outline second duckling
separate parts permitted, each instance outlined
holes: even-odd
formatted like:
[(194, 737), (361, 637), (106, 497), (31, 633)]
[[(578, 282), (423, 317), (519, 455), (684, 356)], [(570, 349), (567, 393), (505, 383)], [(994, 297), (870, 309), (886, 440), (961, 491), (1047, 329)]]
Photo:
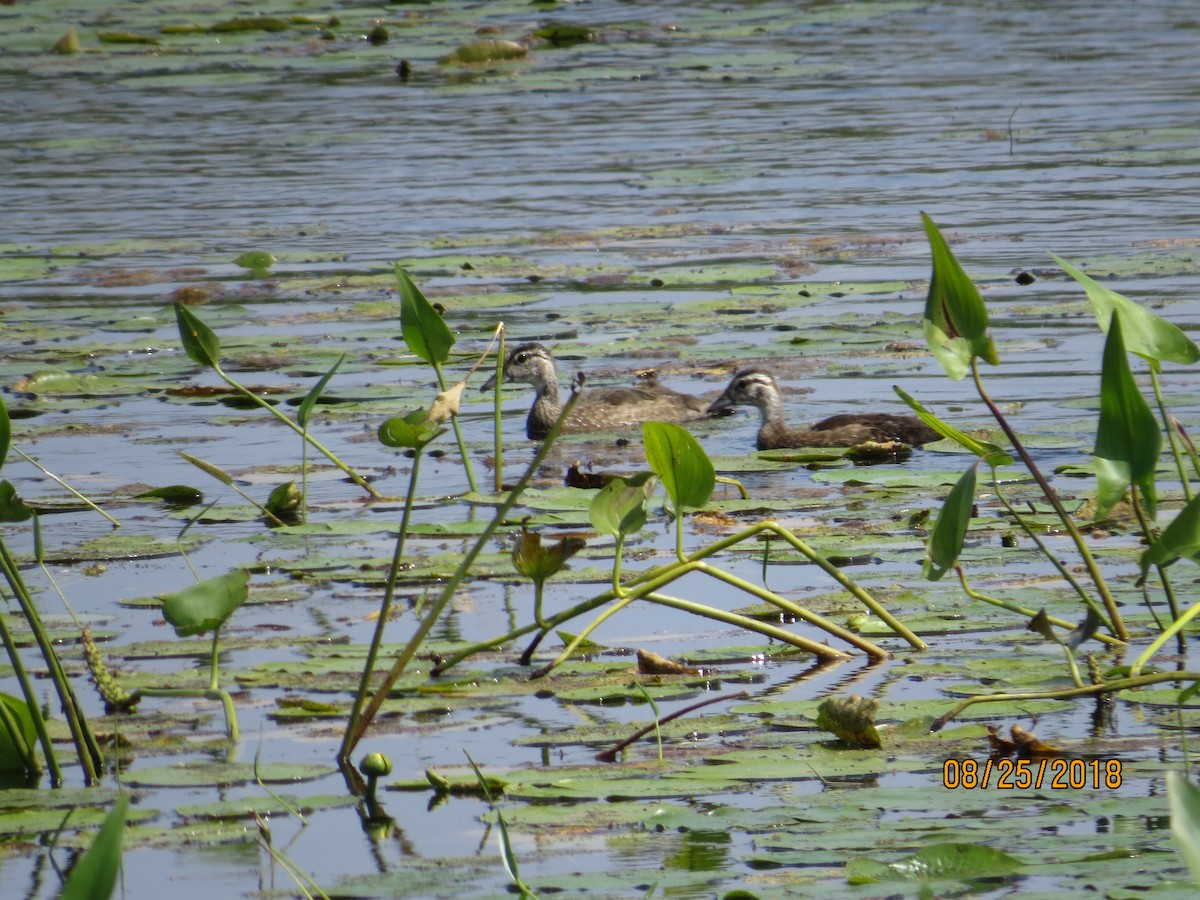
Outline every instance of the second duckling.
[(757, 448), (761, 450), (791, 448), (852, 446), (868, 441), (899, 441), (916, 447), (940, 439), (941, 435), (914, 416), (882, 413), (842, 414), (827, 418), (808, 427), (789, 427), (784, 420), (781, 388), (772, 374), (759, 369), (746, 369), (737, 373), (723, 394), (709, 406), (709, 414), (729, 413), (737, 405), (755, 406), (761, 413), (761, 424), (757, 437)]
[[(728, 413), (709, 412), (709, 402), (702, 398), (653, 384), (638, 386), (617, 386), (585, 389), (564, 424), (563, 432), (580, 432), (612, 430), (638, 426), (645, 421), (685, 422)], [(531, 384), (537, 393), (527, 418), (526, 431), (529, 439), (540, 440), (547, 435), (562, 411), (555, 363), (550, 353), (541, 343), (531, 342), (512, 347), (506, 355), (503, 366), (503, 381)], [(494, 388), (494, 374), (479, 389), (485, 392)]]

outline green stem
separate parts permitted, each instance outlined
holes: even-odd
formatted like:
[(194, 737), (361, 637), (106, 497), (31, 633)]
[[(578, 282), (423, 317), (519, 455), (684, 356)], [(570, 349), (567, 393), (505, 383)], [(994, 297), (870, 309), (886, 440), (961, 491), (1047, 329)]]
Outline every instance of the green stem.
[(271, 414), (302, 437), (307, 442), (320, 452), (336, 466), (373, 497), (380, 498), (380, 494), (356, 472), (343, 462), (317, 439), (283, 413), (226, 374), (220, 366), (214, 362), (212, 367), (218, 376), (237, 391)]
[(121, 523), (88, 498), (72, 487), (59, 477), (47, 469), (39, 462), (25, 453), (15, 446), (10, 446), (11, 450), (38, 469), (45, 475), (57, 483), (82, 502), (105, 518), (109, 520), (113, 527), (121, 527)]
[[(20, 686), (35, 726), (35, 730), (42, 745), (53, 783), (62, 784), (62, 774), (44, 721), (41, 715), (37, 697), (4, 616), (0, 616), (0, 640), (6, 649), (14, 675)], [(24, 761), (26, 774), (32, 776), (41, 772), (41, 768), (24, 738), (24, 734), (12, 720), (7, 708), (0, 704), (5, 714), (5, 722), (13, 743)]]
[[(971, 587), (967, 581), (965, 573), (962, 566), (955, 566), (963, 591), (969, 598), (985, 602), (1029, 619), (1035, 618), (1039, 611), (981, 593)], [(1097, 632), (1095, 639), (1114, 647), (1126, 647), (1125, 643), (1109, 635)], [(1069, 631), (1075, 627), (1072, 623), (1056, 617), (1048, 616), (1048, 620), (1051, 624)]]
[(1167, 681), (1200, 681), (1200, 673), (1176, 671), (1139, 676), (1133, 676), (1081, 687), (1057, 690), (1014, 693), (1000, 693), (972, 696), (961, 701), (931, 725), (930, 732), (937, 732), (966, 709), (977, 703), (998, 702), (1018, 702), (1036, 700), (1059, 700), (1098, 695), (1143, 687)]
[(1016, 509), (1009, 502), (1002, 491), (996, 467), (992, 466), (993, 489), (999, 502), (1024, 532), (1034, 543), (1045, 558), (1053, 565), (1060, 575), (1075, 591), (1080, 598), (1094, 613), (1101, 621), (1105, 620), (1106, 616), (1097, 602), (1074, 576), (1057, 555), (1050, 550)]
[(779, 536), (808, 558), (887, 625), (891, 630), (909, 643), (915, 650), (926, 650), (928, 645), (911, 631), (851, 578), (795, 536), (792, 532), (772, 521), (768, 521), (755, 526), (759, 530), (766, 530)]
[(227, 737), (234, 742), (239, 741), (240, 735), (236, 714), (231, 695), (223, 689), (175, 688), (140, 688), (131, 692), (132, 701), (135, 702), (143, 697), (183, 697), (196, 698), (219, 701), (222, 705), (226, 719)]
[[(472, 493), (477, 493), (477, 488), (469, 458), (458, 415), (456, 414), (451, 417), (452, 423), (468, 483), (469, 489)], [(440, 363), (434, 361), (433, 365), (441, 392), (446, 391), (446, 381)]]
[(210, 664), (209, 691), (215, 691), (219, 690), (219, 628), (213, 630), (213, 636), (210, 651)]
[(505, 330), (502, 322), (497, 329), (498, 345), (495, 372), (495, 389), (493, 393), (493, 415), (494, 437), (493, 457), (494, 461), (494, 491), (499, 494), (503, 489), (503, 444), (502, 421), (502, 401), (501, 386), (503, 379), (503, 370), (505, 355)]
[(1108, 613), (1109, 623), (1114, 636), (1128, 642), (1129, 636), (1115, 599), (1112, 595), (1095, 559), (1070, 515), (1066, 511), (1054, 490), (1040, 470), (1000, 410), (992, 400), (984, 388), (978, 366), (978, 359), (973, 357), (971, 363), (971, 369), (976, 388), (981, 398), (992, 414), (1053, 508), (1071, 538)]
[(415, 449), (406, 497), (385, 589), (372, 639), (347, 725), (347, 731), (356, 726), (365, 704), (377, 657), (382, 646), (386, 625), (390, 617), (400, 570), (411, 513), (414, 503), (423, 446)]
[(1138, 657), (1130, 668), (1131, 677), (1137, 677), (1144, 666), (1166, 642), (1170, 640), (1182, 631), (1200, 612), (1200, 601), (1177, 617), (1162, 633), (1158, 635)]
[(380, 684), (360, 717), (352, 726), (348, 725), (338, 755), (339, 760), (347, 764), (351, 755), (391, 690), (469, 572), (476, 559), (518, 499), (542, 463), (560, 432), (563, 424), (580, 396), (579, 392), (572, 392), (559, 417), (536, 452), (528, 467), (471, 548), (467, 552), (459, 566), (430, 608)]
[[(827, 562), (785, 528), (772, 521), (765, 520), (695, 551), (682, 562), (673, 562), (656, 567), (636, 575), (623, 585), (615, 583), (613, 588), (546, 619), (549, 628), (596, 609), (615, 599), (636, 599), (641, 598), (696, 568), (699, 561), (765, 532), (779, 536), (816, 563), (916, 649), (925, 649), (926, 645), (851, 579)], [(492, 639), (474, 644), (457, 652), (436, 666), (434, 674), (443, 672), (475, 653), (493, 649), (535, 630), (537, 626), (528, 625)], [(814, 616), (811, 612), (768, 591), (764, 598), (796, 614), (797, 609), (805, 617)], [(825, 659), (844, 659), (846, 654), (822, 644), (816, 644), (813, 652)], [(868, 642), (864, 642), (886, 658), (886, 653)], [(569, 649), (559, 659), (565, 659)]]
[[(0, 565), (34, 637), (60, 700), (61, 710), (70, 729), (87, 785), (97, 783), (103, 766), (103, 754), (88, 724), (82, 708), (66, 676), (52, 642), (46, 633), (32, 598), (6, 545), (0, 539)], [(48, 756), (48, 766), (52, 755), (48, 737), (39, 732)], [(55, 778), (56, 784), (61, 783), (61, 771)]]
[(1151, 365), (1149, 369), (1153, 388), (1160, 415), (1168, 438), (1168, 442), (1175, 462), (1186, 501), (1190, 501), (1193, 495), (1179, 444), (1179, 436), (1172, 424), (1171, 420), (1162, 391), (1157, 369), (1155, 365)]
[[(1140, 499), (1141, 493), (1134, 484), (1130, 486), (1130, 494), (1134, 511), (1145, 539), (1148, 544), (1156, 540), (1152, 524), (1147, 517)], [(1155, 568), (1167, 600), (1172, 620), (1178, 619), (1179, 609), (1177, 601), (1166, 567), (1161, 564), (1156, 564)]]
[(847, 654), (837, 651), (831, 654), (828, 646), (793, 633), (774, 625), (756, 620), (739, 614), (697, 604), (692, 601), (661, 594), (657, 592), (647, 593), (644, 598), (657, 604), (698, 614), (755, 632), (814, 654), (824, 663), (838, 662), (852, 658)]

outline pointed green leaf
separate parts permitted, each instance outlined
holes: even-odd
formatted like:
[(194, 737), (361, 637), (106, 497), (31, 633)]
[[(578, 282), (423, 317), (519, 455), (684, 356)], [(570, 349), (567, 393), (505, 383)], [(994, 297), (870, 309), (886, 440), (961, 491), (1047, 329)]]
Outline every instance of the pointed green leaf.
[(994, 345), (988, 333), (988, 315), (981, 296), (954, 256), (944, 238), (930, 217), (922, 212), (922, 219), (932, 250), (932, 271), (923, 320), (923, 330), (931, 351), (951, 378), (959, 380), (969, 371), (972, 359), (978, 357), (993, 365), (999, 362)]
[(222, 469), (215, 465), (181, 451), (177, 451), (184, 459), (221, 482), (227, 485), (232, 485), (234, 481), (233, 477)]
[(975, 500), (976, 473), (977, 463), (971, 465), (958, 480), (947, 497), (935, 523), (927, 547), (927, 554), (923, 568), (923, 575), (927, 580), (936, 581), (943, 577), (946, 572), (955, 565), (961, 552)]
[(22, 500), (11, 482), (5, 480), (0, 482), (0, 522), (20, 522), (27, 521), (32, 515), (32, 511)]
[[(0, 693), (0, 702), (8, 713), (7, 717), (17, 732), (15, 739), (3, 722), (0, 722), (0, 771), (11, 772), (21, 772), (26, 770), (26, 760), (37, 740), (37, 734), (34, 716), (40, 714), (39, 710), (30, 708), (24, 700), (6, 693)], [(23, 746), (25, 753), (19, 751), (18, 746)]]
[(1183, 774), (1173, 770), (1167, 772), (1167, 789), (1172, 833), (1179, 845), (1192, 874), (1193, 881), (1200, 885), (1200, 790)]
[(183, 637), (205, 633), (219, 628), (236, 609), (247, 599), (249, 574), (246, 570), (238, 570), (208, 579), (164, 597), (163, 616), (175, 629), (178, 636)]
[(420, 358), (431, 365), (445, 362), (455, 341), (452, 333), (439, 313), (433, 307), (399, 264), (395, 264), (395, 273), (399, 285), (401, 302), (401, 325), (402, 335), (409, 349)]
[(1142, 554), (1140, 560), (1141, 569), (1144, 574), (1151, 566), (1160, 565), (1166, 566), (1182, 557), (1200, 561), (1200, 495), (1192, 498), (1161, 534)]
[(892, 386), (895, 392), (916, 414), (924, 422), (944, 437), (951, 439), (978, 456), (987, 460), (994, 466), (1013, 464), (1012, 457), (995, 444), (978, 440), (960, 431), (926, 410), (922, 404), (898, 386)]
[(118, 799), (109, 813), (88, 850), (82, 856), (72, 869), (59, 900), (109, 900), (115, 888), (121, 864), (121, 850), (126, 817), (131, 795), (123, 794)]
[(218, 367), (220, 358), (220, 342), (214, 332), (197, 316), (189, 309), (181, 303), (176, 303), (174, 307), (181, 339), (185, 350), (189, 357), (198, 364), (214, 368)]
[(641, 472), (627, 478), (616, 477), (597, 492), (589, 507), (589, 514), (592, 524), (599, 532), (616, 537), (637, 532), (643, 528), (647, 519), (646, 504), (657, 482), (653, 472)]
[(299, 407), (297, 415), (297, 421), (301, 428), (306, 428), (312, 411), (328, 383), (346, 358), (343, 353), (330, 369), (314, 386), (305, 397)]
[(1149, 514), (1153, 517), (1155, 502), (1154, 472), (1160, 454), (1162, 437), (1155, 418), (1133, 379), (1123, 341), (1123, 322), (1118, 312), (1114, 309), (1105, 345), (1101, 376), (1101, 407), (1094, 453), (1097, 482), (1097, 503), (1096, 518), (1102, 518), (1121, 500), (1130, 484), (1140, 487)]
[(1158, 371), (1161, 360), (1190, 366), (1200, 359), (1200, 348), (1178, 327), (1124, 296), (1101, 285), (1057, 255), (1048, 253), (1061, 268), (1084, 287), (1101, 328), (1107, 332), (1113, 311), (1120, 311), (1125, 349), (1144, 358)]
[(715, 469), (709, 457), (687, 430), (677, 424), (660, 422), (644, 422), (643, 436), (648, 464), (662, 482), (677, 512), (687, 508), (700, 508), (707, 502), (715, 486)]

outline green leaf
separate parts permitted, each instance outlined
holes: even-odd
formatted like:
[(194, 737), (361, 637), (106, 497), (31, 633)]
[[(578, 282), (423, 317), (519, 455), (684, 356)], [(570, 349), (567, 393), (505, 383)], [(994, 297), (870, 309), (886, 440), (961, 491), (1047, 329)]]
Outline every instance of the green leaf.
[(431, 365), (445, 362), (455, 341), (453, 335), (440, 314), (432, 306), (399, 264), (395, 264), (395, 272), (401, 294), (401, 323), (402, 335), (409, 349), (420, 358)]
[(232, 613), (247, 600), (249, 573), (245, 570), (238, 570), (209, 579), (164, 597), (163, 616), (175, 629), (177, 636), (184, 637), (205, 633), (220, 628)]
[(220, 353), (220, 343), (215, 333), (197, 316), (189, 309), (181, 303), (175, 303), (174, 307), (181, 339), (187, 355), (198, 364), (214, 368), (219, 367)]
[(272, 254), (266, 251), (249, 251), (241, 254), (234, 259), (234, 263), (239, 266), (257, 272), (266, 271), (275, 265), (277, 260)]
[(37, 739), (35, 715), (40, 715), (39, 711), (31, 708), (21, 699), (6, 693), (0, 693), (0, 704), (3, 704), (18, 732), (15, 743), (6, 726), (0, 721), (0, 771), (13, 772), (21, 772), (26, 770), (25, 755), (18, 751), (18, 742), (23, 745), (27, 752), (33, 748)]
[(72, 869), (59, 900), (109, 900), (115, 887), (121, 864), (121, 849), (126, 817), (131, 795), (123, 794), (116, 802), (101, 827), (91, 845)]
[(1122, 331), (1123, 323), (1114, 309), (1104, 350), (1101, 377), (1101, 406), (1094, 456), (1097, 478), (1097, 519), (1104, 517), (1123, 497), (1130, 484), (1141, 488), (1148, 512), (1153, 518), (1155, 503), (1154, 471), (1160, 454), (1162, 437), (1155, 418), (1134, 380), (1125, 350)]
[(22, 500), (11, 482), (5, 480), (0, 482), (0, 522), (20, 522), (28, 520), (32, 515), (32, 511)]
[(536, 581), (544, 581), (561, 570), (568, 560), (586, 545), (585, 539), (575, 535), (566, 535), (547, 547), (543, 547), (540, 534), (529, 530), (522, 525), (522, 530), (517, 536), (512, 553), (513, 566), (519, 573)]
[(927, 554), (923, 568), (923, 574), (926, 579), (932, 581), (940, 580), (948, 570), (954, 566), (961, 552), (974, 504), (977, 463), (971, 465), (958, 480), (947, 497), (935, 523), (927, 547)]
[(931, 351), (952, 379), (959, 380), (967, 373), (974, 358), (978, 357), (993, 365), (999, 362), (994, 345), (988, 333), (988, 315), (980, 294), (959, 264), (936, 225), (928, 215), (921, 213), (922, 219), (932, 250), (932, 271), (923, 320), (923, 330)]
[(0, 467), (2, 467), (7, 457), (11, 442), (11, 421), (5, 404), (0, 397)]
[(998, 850), (976, 844), (954, 843), (941, 843), (927, 846), (911, 856), (891, 864), (882, 864), (870, 859), (860, 858), (847, 860), (845, 867), (847, 880), (854, 884), (901, 880), (947, 879), (967, 880), (999, 878), (1017, 872), (1024, 864), (1020, 859)]
[(1189, 558), (1195, 561), (1200, 561), (1200, 495), (1192, 498), (1161, 534), (1141, 555), (1140, 564), (1143, 574), (1153, 565), (1169, 565), (1181, 557)]
[(134, 499), (143, 499), (147, 500), (154, 499), (161, 500), (170, 505), (184, 507), (194, 505), (204, 500), (202, 491), (194, 487), (185, 485), (170, 485), (153, 489), (134, 495)]
[(1101, 329), (1107, 332), (1113, 312), (1120, 311), (1126, 349), (1144, 358), (1158, 372), (1161, 360), (1189, 365), (1200, 360), (1200, 348), (1178, 327), (1124, 296), (1101, 285), (1057, 255), (1048, 253), (1061, 268), (1084, 287)]
[(224, 484), (228, 485), (232, 485), (234, 481), (233, 477), (222, 469), (215, 465), (181, 451), (177, 451), (184, 459)]
[(297, 421), (301, 428), (306, 428), (312, 411), (328, 383), (346, 358), (343, 353), (334, 364), (308, 393), (300, 405), (297, 414)]
[(1167, 788), (1169, 806), (1171, 817), (1171, 831), (1179, 845), (1191, 871), (1193, 881), (1200, 885), (1200, 790), (1181, 773), (1172, 770), (1167, 772)]
[(627, 478), (616, 477), (597, 492), (589, 507), (589, 514), (592, 525), (600, 532), (616, 537), (637, 532), (643, 528), (647, 519), (646, 504), (657, 482), (653, 472), (641, 472)]
[(647, 461), (654, 473), (658, 475), (677, 512), (687, 508), (700, 508), (707, 502), (715, 486), (715, 469), (707, 454), (687, 430), (677, 424), (660, 422), (644, 422), (643, 436)]
[(437, 422), (431, 419), (428, 410), (421, 409), (409, 413), (402, 417), (391, 417), (379, 426), (378, 435), (380, 442), (389, 447), (398, 448), (421, 449), (446, 430)]
[(924, 422), (944, 437), (953, 440), (969, 451), (986, 460), (993, 466), (1008, 465), (1013, 462), (1013, 458), (997, 445), (976, 439), (960, 431), (926, 410), (922, 404), (898, 386), (893, 386), (894, 391), (916, 414)]

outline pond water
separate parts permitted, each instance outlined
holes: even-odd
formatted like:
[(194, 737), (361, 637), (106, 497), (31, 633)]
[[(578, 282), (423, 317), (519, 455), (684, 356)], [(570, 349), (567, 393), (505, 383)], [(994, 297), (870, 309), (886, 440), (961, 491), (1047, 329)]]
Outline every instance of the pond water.
[[(428, 405), (436, 380), (402, 342), (392, 264), (400, 260), (457, 333), (452, 378), (461, 377), (502, 320), (510, 341), (542, 339), (569, 370), (609, 384), (647, 367), (672, 388), (715, 396), (742, 363), (763, 361), (781, 377), (791, 420), (898, 406), (894, 383), (964, 430), (990, 424), (969, 383), (948, 381), (920, 339), (930, 254), (918, 213), (933, 215), (988, 303), (1003, 364), (986, 378), (1046, 470), (1090, 460), (1102, 339), (1080, 289), (1044, 253), (1050, 249), (1192, 333), (1200, 319), (1195, 292), (1200, 142), (1193, 66), (1200, 9), (1179, 3), (732, 3), (451, 3), (329, 8), (301, 1), (261, 10), (291, 23), (284, 32), (162, 34), (163, 25), (210, 25), (245, 13), (241, 6), (54, 2), (0, 7), (1, 379), (17, 446), (122, 519), (117, 532), (30, 464), (11, 455), (3, 471), (27, 500), (59, 505), (42, 522), (50, 568), (75, 612), (99, 633), (115, 667), (136, 686), (207, 670), (207, 643), (179, 641), (145, 598), (191, 582), (173, 543), (191, 514), (128, 501), (134, 486), (195, 485), (219, 505), (189, 532), (191, 563), (205, 575), (252, 566), (255, 599), (227, 626), (221, 667), (236, 697), (243, 740), (230, 751), (212, 703), (144, 699), (142, 715), (180, 715), (171, 739), (155, 743), (137, 725), (103, 719), (70, 640), (64, 651), (104, 732), (132, 732), (106, 786), (131, 785), (144, 815), (127, 843), (123, 897), (242, 895), (296, 888), (258, 844), (253, 822), (188, 806), (261, 801), (263, 787), (216, 777), (201, 764), (262, 761), (314, 767), (288, 790), (315, 801), (306, 825), (276, 814), (272, 840), (327, 890), (353, 896), (503, 896), (507, 883), (488, 806), (478, 798), (388, 791), (393, 830), (373, 840), (333, 766), (344, 718), (296, 720), (279, 714), (289, 696), (347, 704), (346, 671), (312, 663), (369, 642), (411, 462), (374, 439), (384, 418)], [(789, 703), (854, 692), (937, 716), (955, 702), (938, 669), (974, 657), (980, 680), (1016, 656), (1061, 667), (1060, 648), (1031, 642), (1019, 617), (970, 611), (959, 587), (920, 579), (924, 533), (907, 515), (939, 504), (968, 458), (933, 448), (904, 463), (857, 470), (750, 462), (756, 422), (746, 413), (693, 431), (718, 466), (772, 505), (756, 513), (720, 487), (712, 504), (745, 526), (768, 514), (857, 563), (846, 571), (921, 623), (927, 654), (876, 634), (896, 660), (812, 670), (810, 660), (737, 656), (760, 637), (645, 604), (613, 617), (591, 636), (603, 647), (682, 656), (729, 649), (710, 687), (658, 698), (663, 715), (711, 693), (750, 691), (720, 727), (678, 731), (666, 752), (695, 759), (736, 749), (745, 732), (777, 716), (776, 753), (794, 754), (795, 771), (730, 794), (693, 788), (658, 804), (718, 823), (629, 817), (587, 830), (556, 831), (533, 790), (502, 803), (525, 879), (536, 888), (610, 896), (713, 896), (737, 886), (778, 897), (848, 891), (840, 864), (905, 842), (879, 842), (876, 813), (839, 819), (819, 802), (852, 785), (864, 810), (890, 810), (904, 833), (922, 816), (1019, 817), (1001, 793), (947, 807), (936, 752), (897, 753), (906, 763), (852, 772), (824, 786), (812, 773), (837, 769)], [(452, 696), (391, 714), (362, 745), (392, 756), (395, 780), (420, 779), (426, 767), (463, 774), (464, 750), (488, 772), (572, 770), (650, 716), (646, 704), (570, 696), (562, 686), (466, 703)], [(1168, 849), (1161, 767), (1181, 758), (1154, 708), (1126, 702), (1101, 742), (1088, 705), (1061, 704), (1037, 723), (1039, 737), (1129, 760), (1126, 831), (1105, 792), (1082, 792), (1048, 826), (1063, 855)], [(223, 386), (184, 355), (170, 303), (183, 298), (219, 334), (230, 373), (293, 404), (345, 353), (312, 429), (388, 498), (376, 502), (324, 464), (312, 475), (310, 521), (331, 531), (275, 535), (239, 497), (180, 458), (179, 450), (221, 466), (255, 497), (296, 475), (301, 441), (262, 413), (192, 389)], [(469, 488), (454, 440), (421, 463), (413, 577), (400, 586), (404, 604), (432, 594), (492, 511), (452, 499)], [(480, 579), (464, 587), (432, 634), (439, 645), (490, 639), (530, 620), (531, 588), (511, 573), (507, 527)], [(545, 529), (588, 529), (585, 503), (552, 491), (570, 462), (625, 471), (640, 465), (640, 447), (573, 437), (553, 449), (529, 509)], [(1016, 587), (1078, 618), (1043, 562), (981, 541), (971, 552), (979, 591)], [(56, 896), (58, 883), (44, 851), (21, 829), (3, 832), (5, 896)], [(858, 608), (813, 566), (780, 561), (768, 585), (841, 621)], [(845, 838), (787, 840), (720, 817), (731, 806), (747, 812), (802, 807)], [(596, 537), (546, 598), (553, 612), (602, 591), (613, 543)], [(475, 478), (490, 491), (491, 413), (473, 379), (461, 421)], [(455, 46), (490, 37), (532, 42), (525, 59), (470, 66), (438, 64)], [(528, 395), (505, 395), (505, 481), (514, 481), (533, 454), (523, 432)], [(675, 533), (660, 511), (628, 547), (635, 570), (670, 555)], [(1194, 425), (1200, 405), (1195, 371), (1168, 371), (1173, 413)], [(732, 610), (750, 601), (693, 574), (671, 591)], [(511, 678), (516, 650), (462, 667), (470, 686)], [(1005, 889), (1063, 892), (1092, 881), (1065, 866)], [(1092, 871), (1093, 883), (1121, 888), (1182, 864)], [(547, 24), (587, 25), (593, 40), (557, 47), (529, 36)], [(1100, 545), (1132, 595), (1128, 539)], [(71, 625), (40, 571), (28, 569), (47, 616)], [(759, 580), (760, 558), (740, 549), (721, 560), (731, 573)], [(252, 274), (233, 261), (253, 249), (278, 258), (269, 274)], [(29, 561), (32, 531), (6, 524), (3, 540)], [(46, 52), (72, 23), (84, 46), (76, 56)], [(158, 45), (100, 40), (106, 32), (157, 36)], [(726, 532), (688, 523), (689, 548)], [(1061, 476), (1063, 493), (1086, 496), (1092, 481)], [(980, 721), (1034, 727), (1012, 710)], [(389, 641), (406, 640), (413, 615), (391, 625)], [(363, 37), (378, 20), (391, 36), (378, 46)], [(653, 761), (654, 744), (640, 743), (625, 759)], [(166, 767), (197, 763), (194, 785)], [(992, 494), (982, 492), (983, 517), (1000, 518)]]

